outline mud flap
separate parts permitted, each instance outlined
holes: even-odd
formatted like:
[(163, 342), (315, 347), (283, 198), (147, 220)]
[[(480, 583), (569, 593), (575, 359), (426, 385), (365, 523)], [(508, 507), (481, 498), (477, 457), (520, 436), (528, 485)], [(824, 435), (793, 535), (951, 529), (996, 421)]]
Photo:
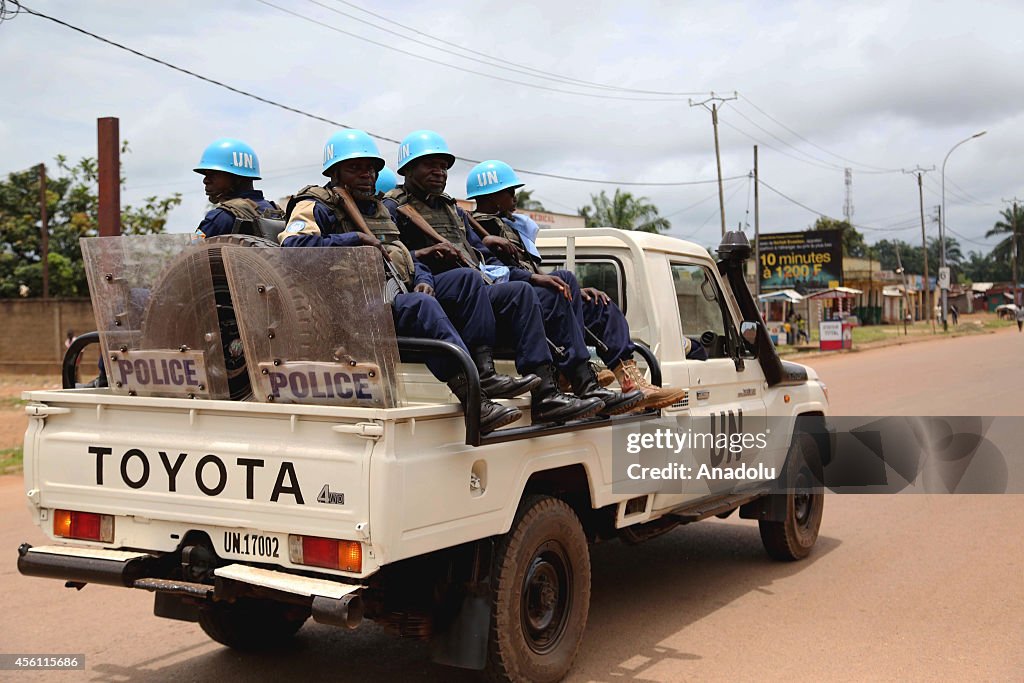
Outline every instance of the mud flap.
[(432, 661), (439, 664), (461, 668), (481, 670), (486, 666), (488, 636), (491, 617), (491, 603), (489, 586), (485, 582), (476, 586), (463, 598), (461, 606), (455, 618), (448, 628), (431, 639), (430, 647)]

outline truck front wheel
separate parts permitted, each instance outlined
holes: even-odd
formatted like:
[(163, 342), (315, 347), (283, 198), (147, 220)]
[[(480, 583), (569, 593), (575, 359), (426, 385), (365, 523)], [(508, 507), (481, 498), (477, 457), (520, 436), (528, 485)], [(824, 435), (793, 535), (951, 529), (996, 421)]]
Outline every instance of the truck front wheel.
[(774, 560), (791, 561), (802, 559), (808, 556), (817, 539), (823, 513), (824, 495), (822, 487), (822, 468), (817, 446), (813, 438), (806, 434), (797, 432), (787, 459), (785, 479), (786, 493), (775, 494), (785, 506), (784, 520), (778, 521), (761, 520), (759, 524), (762, 541), (767, 552)]
[(579, 647), (589, 612), (591, 570), (587, 540), (579, 520), (572, 508), (561, 500), (546, 496), (530, 496), (523, 501), (512, 527), (497, 548), (492, 576), (493, 598), (491, 629), (489, 634), (487, 672), (492, 680), (528, 681), (543, 682), (560, 680), (568, 673)]
[(234, 649), (245, 651), (256, 651), (280, 646), (294, 636), (309, 616), (308, 610), (272, 601), (252, 599), (240, 599), (232, 603), (214, 603), (201, 607), (199, 613), (199, 624), (203, 631), (213, 640)]

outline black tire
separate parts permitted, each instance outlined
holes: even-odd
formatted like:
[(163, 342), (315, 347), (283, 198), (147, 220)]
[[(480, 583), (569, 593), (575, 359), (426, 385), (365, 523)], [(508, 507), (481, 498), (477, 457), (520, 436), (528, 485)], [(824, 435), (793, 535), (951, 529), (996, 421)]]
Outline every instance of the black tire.
[(821, 484), (822, 470), (818, 448), (813, 438), (808, 434), (796, 433), (787, 458), (786, 471), (786, 493), (773, 495), (785, 505), (785, 519), (781, 521), (759, 520), (761, 540), (769, 556), (778, 561), (793, 561), (802, 559), (808, 556), (817, 539), (823, 514), (824, 494)]
[[(253, 394), (238, 323), (235, 314), (221, 252), (222, 246), (241, 246), (257, 248), (278, 247), (276, 243), (265, 238), (242, 234), (227, 234), (204, 239), (202, 245), (208, 252), (230, 400), (249, 400)], [(180, 317), (161, 309), (164, 297), (159, 294), (164, 291), (174, 291), (187, 286), (192, 272), (191, 262), (195, 253), (187, 250), (171, 261), (157, 279), (143, 315), (143, 342), (148, 348), (176, 347), (175, 340), (180, 339)], [(277, 291), (285, 293), (294, 300), (288, 308), (290, 316), (281, 326), (294, 336), (297, 343), (295, 351), (302, 352), (301, 340), (305, 339), (307, 345), (314, 337), (307, 302), (285, 283), (276, 283), (275, 274), (269, 270), (264, 274), (268, 282), (278, 284)]]
[(282, 646), (294, 636), (309, 616), (309, 611), (300, 607), (264, 600), (240, 599), (233, 603), (214, 603), (202, 606), (199, 612), (199, 625), (212, 640), (234, 649), (242, 651), (258, 651)]
[(540, 683), (561, 680), (570, 669), (581, 642), (589, 610), (591, 574), (589, 550), (583, 529), (573, 509), (560, 499), (544, 496), (530, 496), (523, 501), (511, 528), (497, 548), (491, 578), (493, 591), (492, 616), (488, 644), (488, 657), (485, 673), (490, 680)]

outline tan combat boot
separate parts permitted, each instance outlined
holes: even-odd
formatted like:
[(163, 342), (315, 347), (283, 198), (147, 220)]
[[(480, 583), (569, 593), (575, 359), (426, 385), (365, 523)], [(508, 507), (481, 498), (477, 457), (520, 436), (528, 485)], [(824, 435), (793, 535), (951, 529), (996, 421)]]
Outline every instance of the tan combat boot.
[(623, 392), (639, 388), (645, 395), (645, 400), (638, 405), (636, 409), (660, 409), (681, 401), (686, 395), (685, 389), (678, 389), (657, 387), (646, 380), (643, 373), (637, 366), (633, 359), (623, 361), (612, 370)]

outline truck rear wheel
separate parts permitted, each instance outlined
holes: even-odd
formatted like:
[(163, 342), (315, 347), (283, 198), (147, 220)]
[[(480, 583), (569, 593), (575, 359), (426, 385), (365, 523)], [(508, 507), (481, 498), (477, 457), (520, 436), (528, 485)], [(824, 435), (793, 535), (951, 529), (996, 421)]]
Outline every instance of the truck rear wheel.
[(486, 672), (491, 680), (544, 682), (561, 680), (568, 673), (580, 645), (589, 610), (591, 571), (587, 540), (579, 520), (572, 508), (561, 500), (546, 496), (531, 496), (523, 501), (511, 529), (497, 548), (492, 575), (493, 600)]
[(199, 623), (203, 631), (213, 640), (234, 649), (245, 651), (253, 651), (280, 646), (296, 634), (309, 616), (309, 612), (298, 607), (265, 600), (240, 599), (232, 603), (214, 603), (201, 607), (199, 613)]
[(763, 545), (771, 558), (781, 561), (799, 560), (808, 556), (817, 539), (823, 514), (824, 494), (821, 484), (822, 472), (818, 448), (813, 438), (806, 434), (797, 433), (787, 459), (786, 472), (786, 494), (774, 494), (785, 501), (785, 518), (781, 521), (760, 520), (759, 527)]

